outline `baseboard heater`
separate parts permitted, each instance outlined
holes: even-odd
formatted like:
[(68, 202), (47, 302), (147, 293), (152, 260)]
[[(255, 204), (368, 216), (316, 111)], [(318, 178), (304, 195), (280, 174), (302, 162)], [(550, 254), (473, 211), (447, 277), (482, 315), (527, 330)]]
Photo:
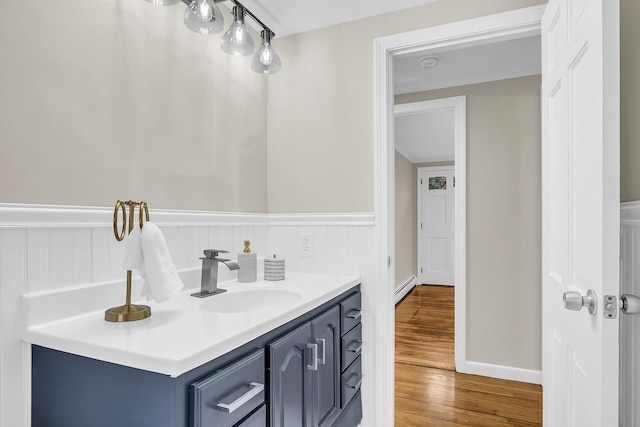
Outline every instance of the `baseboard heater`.
[(395, 294), (394, 303), (396, 304), (410, 292), (412, 288), (417, 285), (417, 279), (416, 275), (412, 275), (395, 290)]

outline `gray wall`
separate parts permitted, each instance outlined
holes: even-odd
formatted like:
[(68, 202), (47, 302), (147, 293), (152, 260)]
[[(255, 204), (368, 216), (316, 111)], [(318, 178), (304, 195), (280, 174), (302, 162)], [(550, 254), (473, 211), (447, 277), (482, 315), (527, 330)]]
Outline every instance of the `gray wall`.
[(417, 273), (417, 202), (416, 198), (417, 188), (417, 182), (416, 171), (413, 164), (396, 150), (395, 155), (395, 258), (395, 282), (396, 288), (411, 276)]
[[(110, 206), (116, 198), (147, 198), (153, 207), (265, 212), (267, 208), (266, 133), (270, 135), (269, 209), (274, 212), (373, 211), (372, 125), (372, 39), (381, 36), (541, 3), (545, 0), (446, 0), (400, 12), (275, 40), (285, 64), (283, 72), (267, 79), (248, 71), (249, 58), (231, 58), (219, 51), (219, 37), (202, 37), (183, 28), (182, 7), (160, 8), (142, 1), (80, 2), (64, 1), (39, 3), (36, 13), (24, 14), (21, 2), (6, 2), (0, 15), (0, 49), (3, 53), (0, 83), (0, 201)], [(640, 51), (636, 48), (640, 33), (634, 18), (640, 15), (640, 2), (621, 0), (621, 200), (640, 200), (640, 128), (636, 119), (640, 113)], [(269, 129), (266, 120), (266, 82), (270, 80)], [(317, 161), (309, 161), (304, 153), (309, 152)]]
[(640, 200), (640, 123), (638, 119), (640, 115), (640, 50), (637, 46), (640, 42), (640, 27), (636, 21), (640, 15), (640, 3), (636, 0), (621, 0), (621, 114), (621, 202)]
[(537, 370), (541, 369), (541, 201), (540, 76), (534, 76), (398, 96), (395, 104), (466, 95), (467, 102), (467, 359), (474, 361)]
[(142, 0), (88, 1), (39, 2), (31, 8), (19, 1), (4, 2), (0, 16), (0, 50), (3, 54), (0, 75), (0, 202), (112, 206), (118, 198), (145, 199), (151, 208), (163, 208), (266, 212), (266, 77), (250, 71), (250, 57), (236, 58), (221, 52), (219, 36), (206, 37), (192, 32), (183, 25), (184, 6), (158, 7)]

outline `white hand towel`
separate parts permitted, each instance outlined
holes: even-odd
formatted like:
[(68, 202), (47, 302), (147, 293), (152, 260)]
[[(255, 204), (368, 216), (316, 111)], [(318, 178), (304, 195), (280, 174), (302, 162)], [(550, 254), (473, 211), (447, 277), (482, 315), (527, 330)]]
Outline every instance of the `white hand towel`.
[[(165, 240), (159, 228), (151, 222), (146, 222), (141, 231), (141, 238), (145, 279), (146, 284), (143, 288), (143, 295), (153, 299), (160, 303), (167, 301), (172, 296), (180, 291), (184, 286), (171, 259)], [(145, 293), (145, 287), (149, 292)]]
[[(142, 249), (140, 235), (140, 230), (137, 226), (124, 238), (125, 250), (125, 254), (121, 266), (126, 270), (139, 270), (140, 266), (142, 263)], [(140, 276), (144, 276), (142, 272)]]
[(146, 222), (142, 230), (136, 228), (128, 235), (126, 241), (125, 256), (122, 263), (123, 268), (130, 270), (137, 269), (144, 280), (142, 294), (149, 300), (153, 299), (159, 303), (166, 302), (184, 287), (172, 261), (164, 238), (160, 229), (154, 223)]

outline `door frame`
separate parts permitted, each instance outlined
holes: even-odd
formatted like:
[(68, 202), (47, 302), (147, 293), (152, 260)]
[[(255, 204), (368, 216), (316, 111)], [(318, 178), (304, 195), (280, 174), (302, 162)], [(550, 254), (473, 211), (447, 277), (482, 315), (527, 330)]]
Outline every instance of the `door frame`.
[[(463, 44), (481, 44), (540, 34), (541, 20), (546, 4), (536, 6), (500, 13), (380, 38), (373, 40), (374, 92), (374, 162), (375, 222), (373, 240), (373, 263), (370, 276), (371, 308), (376, 315), (373, 331), (373, 368), (375, 372), (375, 383), (369, 392), (374, 404), (372, 410), (375, 425), (394, 425), (394, 314), (395, 267), (393, 261), (395, 256), (394, 213), (395, 182), (394, 147), (394, 122), (393, 56), (401, 54)], [(458, 370), (463, 373), (467, 366), (459, 366)]]

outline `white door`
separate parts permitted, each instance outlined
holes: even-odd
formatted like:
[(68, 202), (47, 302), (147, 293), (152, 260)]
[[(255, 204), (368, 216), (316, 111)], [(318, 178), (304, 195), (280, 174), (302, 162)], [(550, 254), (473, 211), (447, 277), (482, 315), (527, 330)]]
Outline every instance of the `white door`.
[[(550, 0), (542, 21), (542, 43), (543, 211), (543, 402), (545, 427), (618, 427), (618, 389), (619, 377), (618, 316), (615, 309), (607, 319), (603, 302), (604, 295), (611, 295), (614, 303), (618, 301), (619, 285), (619, 36), (619, 0)], [(563, 308), (563, 295), (567, 292), (578, 292), (584, 296), (590, 289), (595, 292), (596, 312), (590, 315), (586, 307), (580, 311), (571, 311)]]
[(455, 166), (445, 167), (418, 167), (418, 282), (424, 284), (455, 285), (455, 267), (454, 263), (455, 253), (455, 204)]

